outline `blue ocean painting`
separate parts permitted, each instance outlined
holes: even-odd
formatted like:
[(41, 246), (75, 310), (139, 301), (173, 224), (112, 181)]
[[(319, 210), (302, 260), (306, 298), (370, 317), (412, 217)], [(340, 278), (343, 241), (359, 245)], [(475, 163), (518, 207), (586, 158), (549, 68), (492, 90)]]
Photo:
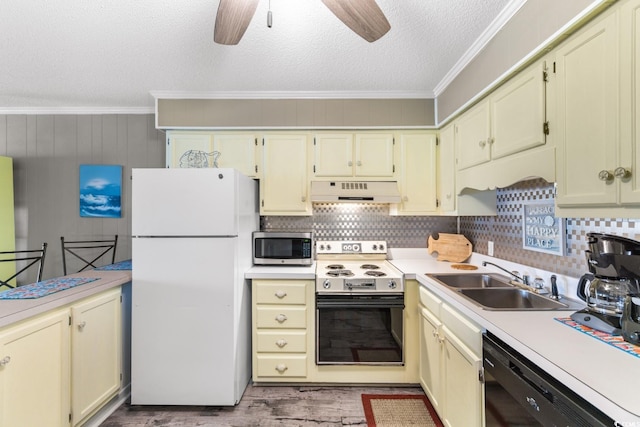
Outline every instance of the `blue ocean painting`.
[(80, 201), (79, 208), (81, 217), (96, 217), (121, 218), (122, 165), (80, 165)]

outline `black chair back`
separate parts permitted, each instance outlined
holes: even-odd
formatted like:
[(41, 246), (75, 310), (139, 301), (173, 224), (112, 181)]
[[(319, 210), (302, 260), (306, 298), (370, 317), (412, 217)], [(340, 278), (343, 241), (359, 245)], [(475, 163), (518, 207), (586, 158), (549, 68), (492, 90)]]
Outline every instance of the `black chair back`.
[(95, 263), (111, 251), (111, 265), (115, 262), (118, 234), (112, 239), (90, 240), (66, 240), (62, 235), (61, 241), (63, 268), (64, 275), (67, 275), (67, 254), (74, 255), (72, 259), (80, 261), (81, 268), (77, 272), (83, 271), (89, 268), (94, 268), (98, 267)]
[[(16, 268), (16, 273), (9, 277), (5, 278), (0, 278), (0, 288), (4, 286), (6, 287), (13, 288), (17, 286), (17, 277), (32, 267), (37, 267), (37, 276), (36, 283), (42, 280), (44, 264), (47, 247), (47, 243), (46, 242), (42, 244), (41, 249), (29, 250), (6, 251), (0, 252), (0, 263), (5, 262), (12, 262), (17, 263)], [(26, 263), (19, 269), (17, 268), (22, 262)]]

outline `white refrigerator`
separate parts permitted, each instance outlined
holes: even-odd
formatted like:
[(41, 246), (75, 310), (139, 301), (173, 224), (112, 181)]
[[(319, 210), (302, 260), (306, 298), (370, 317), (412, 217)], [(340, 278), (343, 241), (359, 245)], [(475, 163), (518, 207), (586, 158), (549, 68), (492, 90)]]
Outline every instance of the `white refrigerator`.
[(232, 169), (132, 169), (132, 355), (131, 404), (139, 405), (233, 405), (239, 402), (251, 377), (251, 294), (243, 273), (252, 265), (252, 232), (259, 229), (257, 182)]

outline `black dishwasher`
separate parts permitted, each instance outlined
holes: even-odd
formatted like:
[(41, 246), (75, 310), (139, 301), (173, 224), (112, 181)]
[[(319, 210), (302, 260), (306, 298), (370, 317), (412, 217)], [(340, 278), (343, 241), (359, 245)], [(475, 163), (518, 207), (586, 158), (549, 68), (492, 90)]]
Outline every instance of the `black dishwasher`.
[(614, 421), (592, 405), (489, 332), (483, 335), (483, 361), (485, 381), (485, 411), (486, 427), (497, 426), (582, 426), (586, 427), (599, 426), (615, 426)]

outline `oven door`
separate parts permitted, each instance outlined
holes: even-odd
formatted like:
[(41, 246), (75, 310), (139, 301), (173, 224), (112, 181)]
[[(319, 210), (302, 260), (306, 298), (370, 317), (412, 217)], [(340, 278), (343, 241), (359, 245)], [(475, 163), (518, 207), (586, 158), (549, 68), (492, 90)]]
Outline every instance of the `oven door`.
[(404, 294), (349, 294), (317, 294), (316, 303), (316, 364), (322, 365), (404, 365), (403, 338), (404, 322), (403, 318), (404, 302)]

